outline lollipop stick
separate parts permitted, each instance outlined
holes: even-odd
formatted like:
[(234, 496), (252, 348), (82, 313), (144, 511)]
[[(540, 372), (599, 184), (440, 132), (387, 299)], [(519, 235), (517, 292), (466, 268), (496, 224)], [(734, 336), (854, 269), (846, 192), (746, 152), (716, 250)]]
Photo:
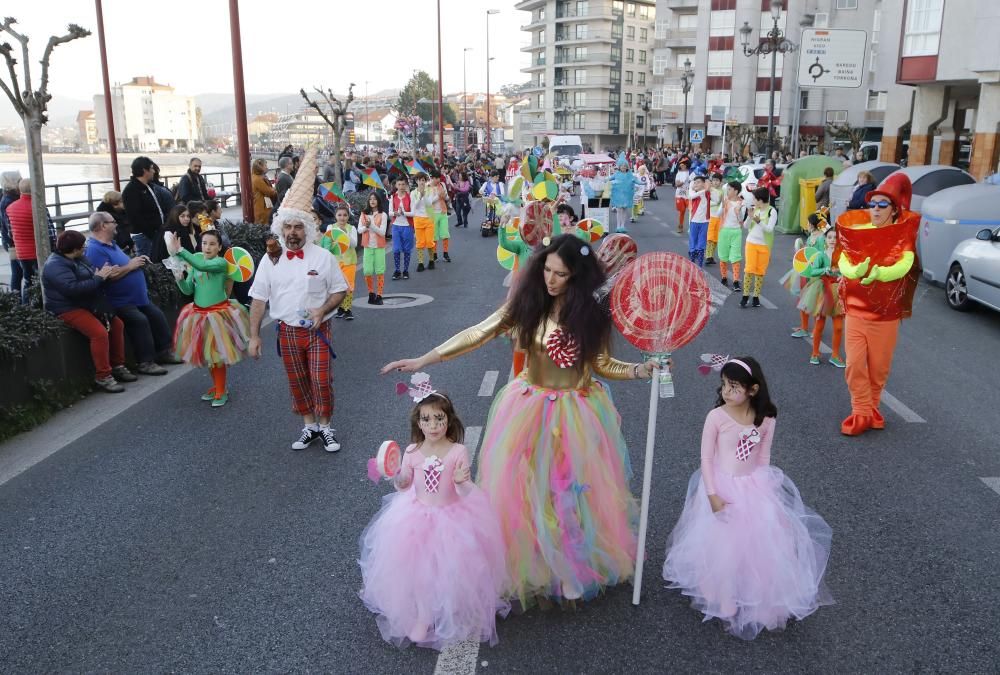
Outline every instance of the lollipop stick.
[(639, 605), (640, 600), (645, 553), (645, 543), (647, 528), (654, 450), (658, 405), (658, 378), (654, 376), (650, 381), (649, 415), (647, 425), (647, 430), (641, 503), (634, 585), (632, 605)]

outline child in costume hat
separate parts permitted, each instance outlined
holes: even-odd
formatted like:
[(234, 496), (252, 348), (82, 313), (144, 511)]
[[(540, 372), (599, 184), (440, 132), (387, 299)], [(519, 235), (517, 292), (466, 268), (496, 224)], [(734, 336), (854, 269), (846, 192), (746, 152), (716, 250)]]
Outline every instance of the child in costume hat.
[(832, 540), (832, 530), (820, 516), (803, 504), (797, 487), (781, 470), (769, 464), (777, 414), (759, 363), (751, 357), (732, 358), (706, 353), (701, 371), (720, 370), (721, 380), (715, 407), (706, 417), (701, 442), (701, 468), (691, 476), (682, 514), (668, 539), (663, 578), (692, 599), (692, 606), (705, 615), (705, 621), (718, 617), (730, 633), (745, 640), (754, 639), (761, 630), (782, 630), (789, 619), (801, 620), (823, 605), (834, 602), (823, 582)]
[[(843, 340), (844, 318), (844, 305), (839, 290), (841, 274), (838, 265), (839, 257), (837, 229), (828, 225), (821, 233), (823, 244), (802, 276), (808, 280), (800, 295), (798, 306), (800, 310), (815, 318), (812, 336), (812, 350), (810, 361), (811, 365), (820, 365), (820, 345), (827, 318), (831, 318), (833, 325), (830, 364), (840, 368), (845, 368), (845, 362), (841, 359), (840, 352)], [(810, 219), (817, 215), (812, 213)]]
[(852, 413), (842, 422), (841, 431), (846, 435), (858, 435), (870, 429), (883, 429), (886, 423), (878, 408), (883, 390), (889, 375), (901, 320), (912, 315), (912, 302), (921, 268), (916, 255), (916, 244), (920, 221), (920, 215), (909, 210), (912, 192), (911, 180), (904, 174), (897, 172), (888, 177), (866, 197), (868, 209), (847, 211), (837, 219), (840, 254), (838, 265), (843, 277), (841, 292), (847, 317), (845, 331), (847, 365), (845, 375), (851, 397)]
[(773, 242), (773, 234), (777, 220), (777, 210), (769, 204), (769, 194), (766, 187), (758, 187), (753, 193), (755, 203), (744, 224), (748, 232), (745, 244), (745, 274), (740, 307), (745, 308), (751, 295), (753, 296), (752, 307), (760, 307), (760, 296), (764, 279), (769, 265), (771, 246)]
[(463, 444), (464, 428), (449, 397), (432, 389), (426, 373), (416, 373), (408, 390), (416, 404), (410, 414), (411, 444), (406, 448), (398, 473), (392, 478), (397, 491), (383, 498), (383, 506), (361, 534), (359, 563), (364, 581), (360, 595), (368, 609), (377, 614), (377, 624), (384, 639), (400, 648), (411, 644), (441, 650), (465, 640), (497, 642), (496, 614), (506, 615), (511, 605), (501, 598), (507, 582), (504, 542), (497, 515), (485, 493), (471, 481), (471, 454)]
[[(617, 163), (617, 170), (610, 180), (611, 186), (611, 208), (616, 214), (615, 233), (627, 233), (625, 221), (634, 205), (634, 194), (637, 187), (641, 189), (643, 182), (632, 173), (625, 155), (620, 153)], [(635, 218), (630, 218), (630, 222), (635, 222)]]

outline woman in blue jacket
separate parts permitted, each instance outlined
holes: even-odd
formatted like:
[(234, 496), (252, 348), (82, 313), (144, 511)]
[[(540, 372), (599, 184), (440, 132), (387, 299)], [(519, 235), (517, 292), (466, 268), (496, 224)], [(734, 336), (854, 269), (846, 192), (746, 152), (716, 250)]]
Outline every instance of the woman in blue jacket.
[(616, 233), (626, 233), (625, 220), (627, 216), (632, 222), (636, 222), (631, 216), (634, 199), (635, 187), (643, 185), (642, 180), (632, 173), (626, 159), (622, 155), (618, 161), (618, 169), (610, 179), (611, 187), (611, 209), (616, 212)]
[(110, 266), (95, 270), (84, 257), (85, 236), (75, 230), (66, 230), (58, 236), (55, 249), (45, 263), (41, 277), (46, 309), (89, 339), (91, 353), (96, 372), (95, 383), (102, 390), (113, 393), (125, 391), (119, 382), (130, 382), (138, 379), (125, 366), (124, 325), (109, 306), (104, 312), (101, 304), (103, 284), (119, 268)]

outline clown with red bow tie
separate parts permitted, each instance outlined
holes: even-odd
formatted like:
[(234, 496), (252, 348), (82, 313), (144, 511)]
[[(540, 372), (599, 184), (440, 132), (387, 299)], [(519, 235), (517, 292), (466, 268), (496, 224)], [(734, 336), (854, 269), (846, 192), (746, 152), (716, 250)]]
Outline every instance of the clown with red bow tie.
[(317, 220), (312, 210), (313, 177), (316, 173), (316, 150), (311, 148), (305, 154), (295, 181), (286, 194), (272, 224), (272, 231), (281, 245), (280, 251), (272, 243), (265, 258), (260, 261), (249, 295), (252, 299), (248, 353), (258, 359), (262, 352), (260, 330), (266, 306), (277, 325), (277, 342), (289, 385), (293, 411), (303, 418), (304, 426), (301, 435), (291, 446), (293, 450), (304, 450), (316, 440), (321, 440), (326, 452), (336, 452), (341, 448), (330, 425), (333, 409), (331, 359), (334, 355), (331, 340), (330, 318), (345, 296), (348, 286), (335, 257), (313, 242), (317, 237)]

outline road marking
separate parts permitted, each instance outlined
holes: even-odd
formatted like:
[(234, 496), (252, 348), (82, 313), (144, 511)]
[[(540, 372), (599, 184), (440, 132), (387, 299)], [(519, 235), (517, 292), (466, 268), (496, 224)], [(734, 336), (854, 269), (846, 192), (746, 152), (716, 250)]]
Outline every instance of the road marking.
[(497, 370), (489, 370), (485, 372), (478, 394), (479, 397), (490, 397), (493, 395), (499, 373)]
[(476, 426), (471, 426), (465, 428), (465, 445), (467, 449), (469, 449), (471, 458), (474, 460), (476, 456), (482, 430), (482, 427)]
[(926, 420), (924, 419), (900, 401), (887, 391), (883, 390), (881, 400), (908, 423), (926, 423)]
[(439, 654), (433, 675), (473, 675), (476, 671), (476, 663), (478, 658), (479, 642), (475, 640), (470, 639), (445, 649)]
[(760, 296), (760, 301), (763, 306), (767, 309), (772, 310), (776, 310), (777, 306), (769, 300), (763, 296)]
[(981, 477), (980, 480), (993, 490), (999, 494), (1000, 494), (1000, 477)]

